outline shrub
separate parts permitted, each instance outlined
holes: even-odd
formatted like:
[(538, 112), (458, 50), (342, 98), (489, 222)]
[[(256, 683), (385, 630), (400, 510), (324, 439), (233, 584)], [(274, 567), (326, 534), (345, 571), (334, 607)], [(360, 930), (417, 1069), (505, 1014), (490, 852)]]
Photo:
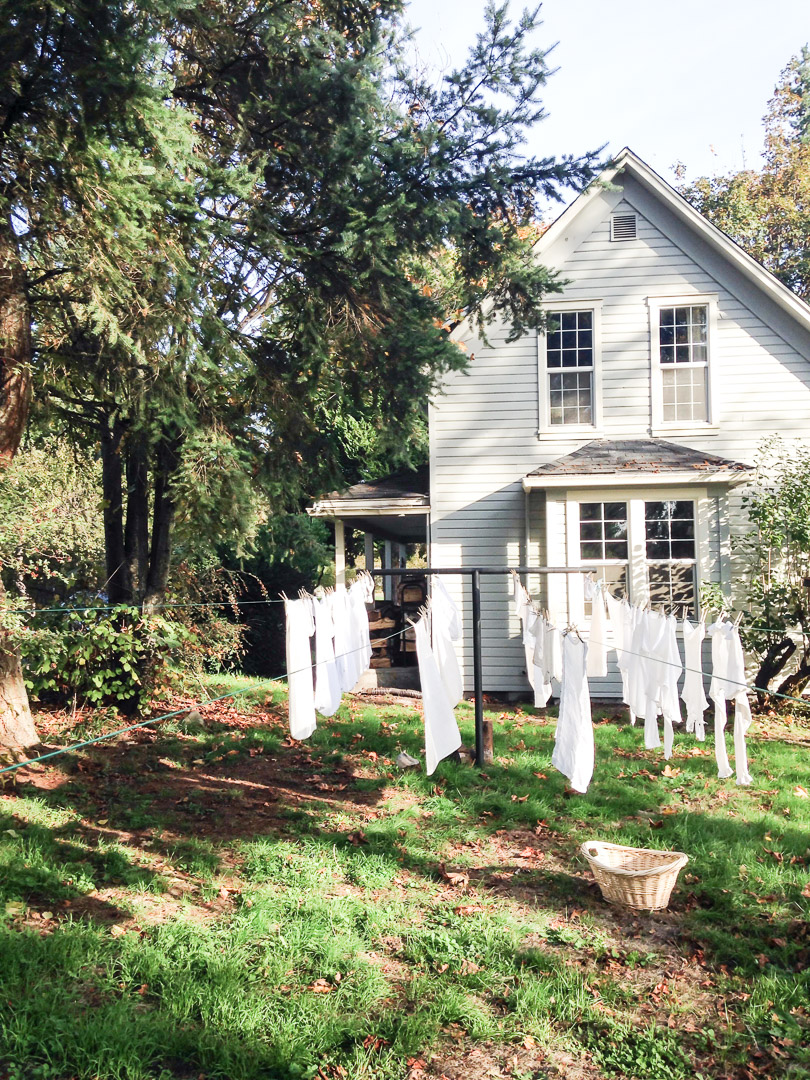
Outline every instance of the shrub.
[(65, 704), (74, 700), (96, 706), (113, 705), (128, 713), (136, 711), (144, 704), (151, 692), (173, 676), (169, 658), (193, 636), (187, 629), (160, 615), (144, 615), (138, 608), (122, 606), (108, 610), (55, 612), (47, 617), (51, 625), (40, 625), (45, 619), (39, 618), (35, 626), (21, 630), (18, 635), (27, 687), (32, 697), (48, 703)]

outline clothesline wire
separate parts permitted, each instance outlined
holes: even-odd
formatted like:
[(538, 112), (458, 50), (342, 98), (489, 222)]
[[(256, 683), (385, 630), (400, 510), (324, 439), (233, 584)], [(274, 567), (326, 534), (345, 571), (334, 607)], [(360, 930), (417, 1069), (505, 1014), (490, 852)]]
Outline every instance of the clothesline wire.
[[(700, 674), (704, 679), (712, 677), (711, 673), (705, 671), (701, 668), (696, 669), (645, 653), (641, 653), (625, 648), (619, 649), (615, 642), (611, 643), (603, 642), (591, 638), (590, 634), (586, 634), (586, 639), (589, 643), (619, 652), (623, 654), (653, 660), (658, 663), (673, 667), (677, 667), (684, 672)], [(753, 693), (765, 695), (802, 704), (806, 706), (810, 704), (807, 699), (793, 695), (788, 695), (775, 691), (759, 687), (723, 676), (722, 681)]]
[[(16, 613), (36, 617), (43, 614), (58, 613), (112, 611), (122, 607), (131, 607), (136, 605), (120, 604), (122, 605), (105, 605), (78, 607), (61, 607), (34, 609), (14, 608), (0, 608), (0, 612), (4, 614)], [(227, 607), (284, 603), (283, 598), (276, 599), (250, 600), (233, 600), (218, 602), (181, 602), (177, 603), (171, 602), (153, 605), (152, 609)]]
[[(6, 766), (0, 770), (0, 775), (61, 755), (75, 752), (80, 749), (105, 741), (119, 735), (155, 724), (189, 712), (190, 707), (184, 707), (135, 724), (130, 725), (105, 734), (45, 753), (29, 759)], [(245, 694), (262, 688), (267, 681), (277, 682), (319, 666), (317, 663), (287, 672), (255, 684), (209, 700), (206, 704), (212, 704)], [(335, 655), (336, 660), (344, 658), (355, 653), (365, 651), (366, 644)], [(380, 643), (390, 640), (405, 633), (407, 626), (381, 639), (374, 637)]]

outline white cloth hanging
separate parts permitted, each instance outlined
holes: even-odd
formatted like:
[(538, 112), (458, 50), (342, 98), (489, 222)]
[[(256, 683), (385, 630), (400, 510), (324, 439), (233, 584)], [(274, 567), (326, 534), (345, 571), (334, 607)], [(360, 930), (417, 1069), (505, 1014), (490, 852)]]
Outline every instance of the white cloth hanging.
[[(655, 629), (650, 620), (653, 613), (634, 606), (631, 618), (631, 634), (629, 646), (625, 651), (627, 670), (627, 692), (626, 701), (631, 713), (631, 723), (635, 723), (636, 716), (646, 720), (647, 705), (648, 663), (647, 658), (649, 638), (654, 634)], [(660, 743), (658, 736), (657, 724), (652, 724), (648, 727), (645, 722), (645, 744), (649, 748), (657, 747)]]
[(324, 716), (332, 716), (340, 706), (341, 698), (341, 690), (334, 646), (334, 626), (331, 605), (327, 596), (315, 599), (315, 647), (316, 653), (315, 710)]
[(562, 640), (562, 679), (560, 697), (559, 717), (555, 735), (555, 744), (551, 764), (567, 777), (573, 790), (586, 793), (594, 771), (594, 739), (587, 676), (587, 660), (588, 646), (574, 633), (567, 633)]
[[(607, 626), (604, 591), (601, 581), (595, 584), (591, 583), (591, 599), (592, 609), (587, 658), (587, 676), (592, 677), (605, 677), (607, 673)], [(586, 584), (591, 579), (586, 578)]]
[(461, 623), (457, 607), (438, 577), (434, 577), (432, 597), (430, 605), (430, 620), (434, 654), (441, 678), (451, 706), (455, 707), (463, 698), (463, 682), (454, 643), (461, 635)]
[(623, 701), (628, 704), (628, 660), (625, 650), (630, 648), (632, 636), (632, 624), (633, 612), (626, 600), (614, 597), (606, 588), (605, 595), (610, 621), (610, 627), (613, 641), (617, 656), (617, 663), (622, 679)]
[(684, 662), (685, 674), (681, 697), (687, 709), (686, 728), (687, 733), (694, 733), (698, 741), (705, 741), (705, 729), (704, 712), (710, 706), (705, 694), (702, 667), (702, 648), (706, 633), (705, 624), (701, 621), (693, 626), (689, 620), (684, 618), (682, 625), (684, 645)]
[(552, 679), (561, 684), (562, 678), (562, 641), (561, 634), (558, 628), (544, 619), (543, 626), (544, 638), (543, 661), (544, 683), (550, 684)]
[(547, 679), (545, 665), (545, 646), (547, 635), (547, 622), (542, 616), (538, 616), (535, 626), (535, 645), (532, 660), (534, 680), (534, 707), (539, 708), (544, 708), (551, 696), (553, 688), (549, 679)]
[[(678, 693), (678, 682), (683, 668), (677, 642), (677, 621), (673, 615), (658, 617), (660, 621), (655, 638), (650, 647), (649, 680), (647, 691), (648, 703), (646, 717), (652, 716), (657, 730), (657, 717), (659, 713), (663, 715), (664, 725), (664, 755), (667, 760), (671, 757), (674, 739), (673, 724), (682, 722)], [(648, 720), (645, 718), (645, 733)]]
[(745, 735), (751, 723), (752, 718), (746, 690), (744, 656), (738, 630), (733, 624), (721, 618), (706, 630), (712, 641), (712, 676), (709, 695), (715, 706), (715, 749), (719, 778), (727, 778), (732, 775), (725, 740), (725, 728), (727, 720), (726, 701), (731, 700), (735, 702), (734, 742), (737, 783), (742, 786), (751, 785), (752, 779), (748, 767)]
[(460, 748), (461, 740), (453, 709), (448, 698), (435, 656), (431, 647), (429, 633), (423, 616), (414, 626), (422, 695), (425, 729), (426, 773), (431, 776), (440, 761)]
[(290, 735), (293, 739), (300, 740), (308, 738), (316, 728), (312, 664), (310, 639), (315, 629), (311, 602), (309, 598), (300, 600), (285, 600), (286, 630), (286, 657), (288, 678)]
[(348, 593), (345, 587), (341, 585), (329, 596), (333, 617), (335, 657), (339, 683), (342, 692), (347, 692), (352, 690), (357, 681), (355, 657), (352, 636)]

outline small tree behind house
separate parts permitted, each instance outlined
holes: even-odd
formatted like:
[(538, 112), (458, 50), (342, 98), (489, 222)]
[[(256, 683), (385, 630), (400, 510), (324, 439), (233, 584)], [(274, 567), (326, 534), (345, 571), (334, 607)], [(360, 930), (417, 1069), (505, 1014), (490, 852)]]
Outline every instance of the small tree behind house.
[(763, 443), (759, 450), (756, 479), (742, 497), (751, 528), (735, 545), (749, 566), (748, 590), (744, 602), (745, 616), (742, 632), (746, 648), (758, 658), (759, 666), (755, 681), (761, 703), (767, 700), (769, 691), (792, 696), (799, 695), (810, 681), (810, 455), (807, 448), (798, 448), (775, 438)]

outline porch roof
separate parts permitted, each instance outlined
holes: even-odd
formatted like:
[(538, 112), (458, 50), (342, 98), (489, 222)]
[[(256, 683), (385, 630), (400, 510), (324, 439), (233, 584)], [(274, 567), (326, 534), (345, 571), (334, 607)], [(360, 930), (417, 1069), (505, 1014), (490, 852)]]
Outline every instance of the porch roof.
[(670, 484), (719, 483), (730, 485), (744, 482), (753, 469), (749, 465), (659, 439), (620, 440), (596, 439), (585, 444), (571, 454), (540, 466), (523, 477), (524, 490), (555, 487), (628, 484), (635, 485), (654, 483), (656, 479)]
[(345, 520), (351, 527), (372, 533), (378, 536), (406, 542), (424, 542), (427, 532), (426, 519), (430, 512), (429, 481), (429, 467), (425, 465), (415, 470), (399, 470), (378, 480), (358, 483), (342, 491), (332, 492), (317, 500), (306, 510), (311, 516)]

